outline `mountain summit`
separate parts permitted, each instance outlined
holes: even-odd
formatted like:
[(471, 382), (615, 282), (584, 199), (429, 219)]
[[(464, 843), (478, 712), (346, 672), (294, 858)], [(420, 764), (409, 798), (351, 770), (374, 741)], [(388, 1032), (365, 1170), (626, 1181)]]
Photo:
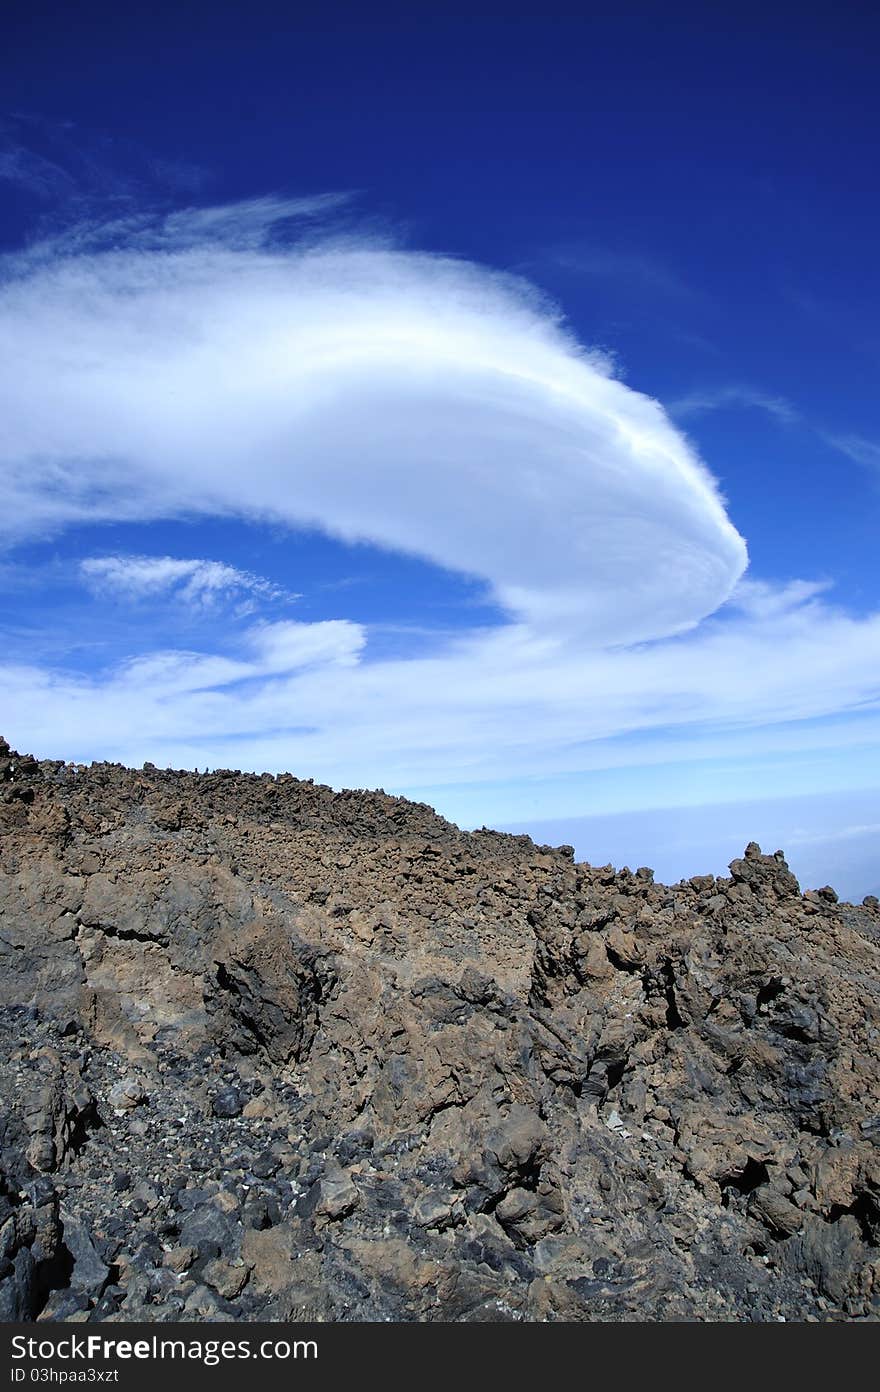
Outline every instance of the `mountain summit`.
[(0, 744), (0, 1090), (3, 1106), (0, 1188), (0, 1318), (7, 1320), (842, 1320), (880, 1317), (880, 904), (843, 905), (830, 887), (802, 894), (783, 857), (750, 844), (725, 879), (702, 875), (667, 888), (650, 873), (573, 862), (572, 851), (490, 831), (463, 833), (425, 807), (377, 792), (339, 791), (290, 777), (37, 761)]

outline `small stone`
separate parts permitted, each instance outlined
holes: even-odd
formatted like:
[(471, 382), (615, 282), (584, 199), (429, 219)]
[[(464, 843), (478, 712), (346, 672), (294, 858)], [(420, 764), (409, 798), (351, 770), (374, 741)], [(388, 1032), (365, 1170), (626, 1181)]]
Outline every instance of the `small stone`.
[(265, 1230), (271, 1226), (271, 1220), (267, 1203), (264, 1199), (255, 1198), (248, 1201), (244, 1206), (242, 1212), (242, 1222), (246, 1228), (258, 1231)]
[(231, 1191), (223, 1189), (213, 1196), (213, 1203), (223, 1213), (231, 1213), (237, 1210), (239, 1206), (239, 1200)]
[(357, 1206), (360, 1196), (357, 1188), (347, 1171), (328, 1168), (328, 1171), (320, 1181), (319, 1194), (315, 1210), (316, 1214), (321, 1214), (332, 1220), (336, 1220), (348, 1214)]
[(132, 1206), (138, 1206), (139, 1211), (145, 1212), (154, 1210), (158, 1203), (158, 1195), (152, 1184), (141, 1180), (132, 1192)]
[(116, 1084), (111, 1088), (107, 1098), (116, 1112), (124, 1112), (144, 1103), (146, 1099), (145, 1089), (137, 1079), (131, 1077), (127, 1077)]
[(229, 1087), (222, 1090), (213, 1097), (211, 1105), (213, 1114), (217, 1117), (225, 1119), (234, 1118), (242, 1114), (244, 1102), (240, 1091), (235, 1087)]
[(205, 1285), (198, 1285), (189, 1296), (184, 1305), (184, 1312), (190, 1318), (202, 1319), (210, 1321), (223, 1321), (229, 1316), (229, 1307), (224, 1305), (220, 1296)]
[(436, 1194), (429, 1191), (419, 1197), (414, 1207), (413, 1214), (414, 1221), (420, 1226), (426, 1228), (445, 1226), (451, 1215), (455, 1199), (455, 1195), (445, 1194)]
[(187, 1245), (173, 1247), (164, 1254), (163, 1262), (167, 1268), (176, 1273), (181, 1273), (189, 1268), (195, 1259), (197, 1254), (195, 1247)]
[(211, 1259), (202, 1267), (202, 1275), (205, 1282), (212, 1287), (225, 1299), (233, 1299), (238, 1296), (249, 1279), (250, 1271), (247, 1265), (232, 1265), (220, 1259)]
[(248, 1101), (244, 1106), (242, 1110), (242, 1115), (248, 1119), (256, 1119), (264, 1117), (270, 1114), (272, 1109), (270, 1103), (266, 1101), (263, 1097), (255, 1097)]

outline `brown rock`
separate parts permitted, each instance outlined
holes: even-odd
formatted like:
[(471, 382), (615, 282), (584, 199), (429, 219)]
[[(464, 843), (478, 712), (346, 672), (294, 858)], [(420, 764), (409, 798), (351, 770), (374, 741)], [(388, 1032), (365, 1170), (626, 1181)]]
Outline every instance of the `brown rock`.
[[(750, 844), (726, 880), (700, 875), (669, 889), (640, 872), (574, 863), (570, 852), (487, 831), (463, 834), (424, 807), (378, 793), (336, 791), (293, 778), (28, 762), (0, 744), (0, 1034), (2, 1125), (0, 1318), (80, 1318), (84, 1287), (67, 1280), (59, 1216), (62, 1197), (85, 1280), (111, 1279), (100, 1318), (320, 1320), (568, 1319), (589, 1321), (877, 1318), (880, 1175), (876, 1159), (880, 1111), (880, 936), (876, 904), (845, 905), (827, 888), (803, 897), (782, 856)], [(177, 1246), (163, 1258), (156, 1234)], [(244, 1105), (214, 1106), (226, 1094)]]

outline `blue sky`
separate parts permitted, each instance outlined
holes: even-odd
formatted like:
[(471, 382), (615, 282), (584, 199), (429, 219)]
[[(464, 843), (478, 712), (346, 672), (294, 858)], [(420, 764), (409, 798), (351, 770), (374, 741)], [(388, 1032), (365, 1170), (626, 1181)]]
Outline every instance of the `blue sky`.
[(863, 4), (801, 7), (416, 5), (81, 7), (67, 16), (36, 4), (11, 6), (0, 118), (0, 278), (3, 664), (0, 727), (13, 743), (45, 756), (288, 770), (340, 786), (380, 786), (428, 801), (462, 824), (527, 827), (540, 839), (572, 841), (583, 858), (653, 864), (668, 877), (722, 868), (750, 833), (785, 847), (805, 884), (835, 874), (848, 895), (876, 892), (880, 778), (880, 602), (876, 545), (880, 473), (876, 56), (880, 22)]

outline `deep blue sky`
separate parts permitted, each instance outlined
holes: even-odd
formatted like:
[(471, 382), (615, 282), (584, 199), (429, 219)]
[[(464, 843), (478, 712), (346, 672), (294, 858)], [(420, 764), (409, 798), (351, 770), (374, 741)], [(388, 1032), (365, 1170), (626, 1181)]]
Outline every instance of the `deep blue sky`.
[[(335, 231), (371, 232), (414, 250), (438, 252), (523, 276), (559, 305), (578, 340), (612, 355), (623, 382), (661, 401), (718, 478), (731, 521), (748, 542), (752, 577), (762, 582), (819, 581), (855, 621), (876, 611), (880, 420), (878, 416), (880, 188), (877, 180), (880, 14), (869, 4), (758, 5), (267, 4), (12, 6), (5, 8), (0, 151), (6, 150), (0, 234), (9, 251), (80, 219), (280, 195), (355, 194), (336, 216)], [(395, 638), (396, 625), (441, 631), (500, 619), (479, 582), (420, 561), (239, 520), (112, 526), (104, 520), (49, 535), (31, 534), (13, 551), (1, 616), (12, 651), (78, 671), (133, 655), (131, 613), (117, 596), (102, 601), (103, 629), (85, 625), (87, 597), (69, 579), (82, 558), (106, 553), (214, 558), (298, 592), (300, 621), (345, 618), (376, 626), (369, 657), (421, 652), (419, 635)], [(170, 628), (189, 650), (211, 626), (206, 615), (139, 610), (137, 652), (168, 644)], [(861, 688), (831, 713), (847, 718), (870, 703)], [(851, 772), (832, 777), (824, 764), (813, 789), (848, 787)], [(587, 800), (565, 806), (563, 816), (596, 810)], [(521, 797), (507, 819), (521, 820)]]

